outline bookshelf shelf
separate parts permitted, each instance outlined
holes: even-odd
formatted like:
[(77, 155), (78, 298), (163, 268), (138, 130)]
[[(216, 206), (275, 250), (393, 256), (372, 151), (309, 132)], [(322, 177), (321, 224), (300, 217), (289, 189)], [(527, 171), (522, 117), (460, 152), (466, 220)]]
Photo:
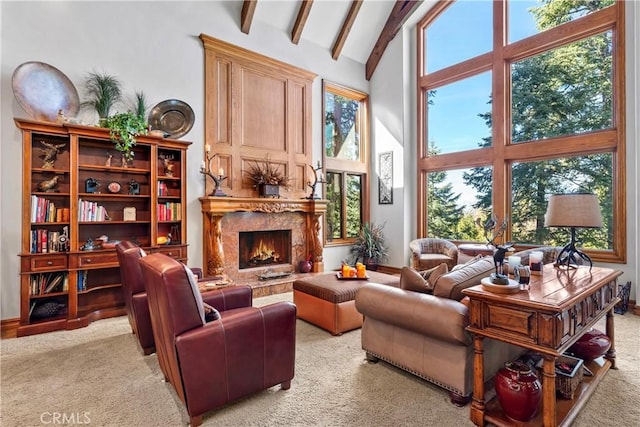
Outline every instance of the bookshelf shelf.
[[(148, 252), (166, 250), (156, 243), (170, 233), (186, 237), (186, 182), (180, 177), (186, 177), (186, 152), (191, 142), (140, 136), (134, 150), (134, 159), (124, 168), (119, 155), (109, 137), (108, 129), (88, 126), (66, 125), (16, 118), (15, 122), (23, 137), (22, 212), (20, 289), (21, 299), (18, 336), (83, 327), (95, 320), (125, 314), (116, 249), (83, 250), (89, 241), (99, 243), (99, 237), (107, 236), (110, 241), (135, 240)], [(187, 245), (178, 241), (179, 250), (170, 251), (173, 257), (186, 261)], [(171, 222), (159, 217), (159, 205), (168, 205), (162, 213), (169, 209), (172, 216)], [(54, 150), (53, 163), (44, 164), (43, 150)], [(167, 196), (160, 195), (164, 190), (169, 192)]]

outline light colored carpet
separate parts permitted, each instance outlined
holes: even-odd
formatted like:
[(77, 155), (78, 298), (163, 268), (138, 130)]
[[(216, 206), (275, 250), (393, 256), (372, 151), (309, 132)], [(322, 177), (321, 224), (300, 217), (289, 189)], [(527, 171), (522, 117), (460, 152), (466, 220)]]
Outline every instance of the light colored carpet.
[[(92, 426), (185, 426), (188, 421), (186, 411), (169, 384), (163, 383), (156, 356), (142, 356), (125, 317), (97, 321), (85, 328), (6, 340), (1, 342), (1, 424), (6, 427), (56, 425), (53, 417), (58, 417), (58, 424), (86, 424)], [(298, 319), (296, 369), (291, 389), (284, 391), (277, 386), (205, 415), (204, 426), (473, 426), (469, 419), (469, 406), (457, 408), (449, 402), (447, 393), (437, 387), (384, 363), (371, 364), (365, 361), (358, 330), (337, 337)], [(615, 317), (618, 369), (609, 372), (574, 423), (578, 426), (610, 425), (635, 426), (640, 418), (637, 399), (640, 394), (640, 317), (627, 314)], [(257, 306), (280, 300), (291, 300), (291, 292), (254, 300)]]

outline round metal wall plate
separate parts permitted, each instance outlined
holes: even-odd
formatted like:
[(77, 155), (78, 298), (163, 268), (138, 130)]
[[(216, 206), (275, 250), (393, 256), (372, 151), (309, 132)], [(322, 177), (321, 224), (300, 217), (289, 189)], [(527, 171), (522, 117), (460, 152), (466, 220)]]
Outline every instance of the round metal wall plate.
[(191, 129), (194, 123), (195, 115), (190, 106), (184, 102), (176, 99), (171, 99), (160, 102), (151, 109), (148, 120), (152, 130), (160, 130), (170, 135), (167, 137), (176, 139), (186, 135)]

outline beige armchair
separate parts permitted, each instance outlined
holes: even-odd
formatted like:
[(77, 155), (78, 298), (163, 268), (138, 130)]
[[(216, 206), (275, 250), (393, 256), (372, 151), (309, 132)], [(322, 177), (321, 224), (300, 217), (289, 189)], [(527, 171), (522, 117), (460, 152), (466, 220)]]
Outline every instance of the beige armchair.
[(411, 241), (409, 245), (411, 252), (411, 267), (419, 271), (428, 269), (436, 266), (442, 263), (446, 263), (451, 270), (458, 262), (458, 250), (455, 244), (445, 239), (433, 238), (421, 238)]

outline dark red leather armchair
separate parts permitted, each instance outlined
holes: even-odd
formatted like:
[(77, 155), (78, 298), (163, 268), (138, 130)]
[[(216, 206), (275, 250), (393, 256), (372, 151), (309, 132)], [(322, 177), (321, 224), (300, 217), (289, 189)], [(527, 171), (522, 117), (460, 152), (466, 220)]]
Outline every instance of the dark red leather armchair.
[(281, 302), (262, 307), (245, 307), (220, 311), (220, 318), (206, 323), (202, 301), (195, 281), (181, 263), (161, 253), (156, 253), (143, 258), (140, 262), (148, 296), (150, 312), (158, 355), (162, 355), (167, 364), (170, 382), (186, 407), (192, 427), (200, 425), (204, 413), (246, 396), (279, 384), (284, 389), (288, 389), (294, 376), (296, 323), (296, 306), (288, 302)]
[[(145, 254), (139, 246), (129, 241), (122, 241), (115, 246), (120, 266), (121, 280), (125, 301), (125, 305), (129, 321), (133, 332), (137, 337), (144, 355), (148, 355), (155, 352), (154, 338), (145, 286), (139, 261)], [(252, 291), (250, 286), (237, 286), (218, 290), (213, 290), (203, 293), (203, 300), (220, 311), (233, 308), (252, 306)], [(169, 377), (159, 354), (159, 362), (165, 377)], [(198, 276), (201, 276), (201, 270), (192, 268)]]

